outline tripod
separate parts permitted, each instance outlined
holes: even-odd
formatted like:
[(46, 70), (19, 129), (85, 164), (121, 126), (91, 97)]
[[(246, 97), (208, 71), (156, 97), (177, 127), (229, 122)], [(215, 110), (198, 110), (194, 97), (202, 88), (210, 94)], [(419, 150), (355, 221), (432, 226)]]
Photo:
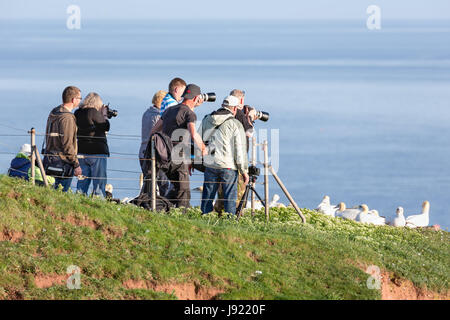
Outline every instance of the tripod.
[(259, 195), (253, 186), (257, 180), (257, 176), (256, 175), (252, 175), (251, 174), (249, 183), (247, 184), (243, 195), (236, 210), (237, 220), (241, 217), (244, 206), (246, 206), (248, 200), (248, 196), (251, 190), (255, 194), (265, 207), (265, 203)]

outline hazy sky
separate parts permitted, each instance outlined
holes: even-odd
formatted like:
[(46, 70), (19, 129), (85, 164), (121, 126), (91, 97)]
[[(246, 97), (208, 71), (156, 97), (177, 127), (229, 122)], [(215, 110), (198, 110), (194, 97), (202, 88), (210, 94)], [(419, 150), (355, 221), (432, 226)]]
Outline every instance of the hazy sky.
[(374, 4), (381, 7), (383, 19), (450, 19), (450, 0), (306, 0), (191, 0), (147, 1), (131, 0), (119, 1), (95, 0), (0, 0), (0, 19), (66, 19), (67, 15), (66, 10), (69, 5), (74, 4), (80, 6), (82, 18), (89, 19), (174, 19), (178, 18), (189, 19), (330, 19), (365, 19), (367, 6)]

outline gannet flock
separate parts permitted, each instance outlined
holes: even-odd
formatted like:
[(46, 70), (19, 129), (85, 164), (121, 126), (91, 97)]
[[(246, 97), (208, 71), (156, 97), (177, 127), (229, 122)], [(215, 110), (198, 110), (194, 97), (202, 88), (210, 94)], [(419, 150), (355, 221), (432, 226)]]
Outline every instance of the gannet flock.
[(351, 208), (347, 208), (344, 202), (340, 202), (337, 206), (330, 203), (330, 196), (324, 195), (322, 202), (317, 206), (316, 210), (325, 215), (354, 221), (362, 223), (377, 225), (391, 225), (395, 227), (406, 227), (410, 228), (427, 227), (429, 224), (429, 214), (430, 204), (428, 201), (424, 201), (422, 205), (422, 213), (408, 216), (405, 219), (403, 207), (398, 207), (396, 211), (397, 215), (393, 221), (387, 223), (385, 217), (379, 215), (378, 210), (369, 210), (368, 206), (364, 204)]
[[(429, 224), (429, 215), (430, 205), (429, 201), (424, 201), (422, 205), (422, 213), (411, 215), (405, 218), (404, 213), (404, 207), (399, 206), (396, 211), (396, 216), (393, 220), (388, 222), (384, 216), (380, 216), (378, 211), (373, 209), (371, 211), (365, 203), (351, 208), (347, 208), (345, 203), (341, 202), (337, 205), (332, 205), (330, 202), (330, 197), (326, 194), (316, 209), (316, 211), (328, 216), (345, 219), (367, 224), (378, 225), (390, 225), (396, 227), (406, 227), (410, 228), (427, 227)], [(279, 194), (275, 194), (269, 203), (269, 207), (274, 208), (274, 207), (283, 208), (287, 207), (283, 204), (278, 202), (280, 198)], [(264, 208), (260, 200), (255, 200), (255, 209), (258, 210)], [(132, 199), (124, 198), (121, 203), (127, 203)], [(251, 201), (247, 201), (246, 209), (251, 208)], [(202, 187), (194, 189), (196, 191), (200, 191)], [(106, 190), (112, 192), (112, 185), (110, 190)]]

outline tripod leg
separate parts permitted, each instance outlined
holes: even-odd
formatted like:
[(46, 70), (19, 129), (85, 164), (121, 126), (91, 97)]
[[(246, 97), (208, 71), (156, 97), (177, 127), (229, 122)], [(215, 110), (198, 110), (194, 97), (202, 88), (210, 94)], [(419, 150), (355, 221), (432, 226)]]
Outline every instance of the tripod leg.
[(287, 189), (284, 185), (281, 180), (275, 172), (272, 166), (269, 166), (269, 168), (272, 174), (276, 181), (287, 197), (295, 209), (302, 220), (303, 223), (306, 223), (306, 220), (304, 216), (299, 208), (289, 193)]
[(237, 219), (238, 221), (242, 214), (242, 210), (245, 203), (246, 205), (250, 188), (250, 187), (251, 186), (247, 185), (243, 195), (241, 199), (238, 207), (236, 211)]
[(252, 187), (250, 187), (250, 190), (253, 191), (254, 195), (255, 193), (256, 195), (263, 205), (264, 207), (265, 205), (265, 201), (263, 200), (262, 199), (255, 189)]

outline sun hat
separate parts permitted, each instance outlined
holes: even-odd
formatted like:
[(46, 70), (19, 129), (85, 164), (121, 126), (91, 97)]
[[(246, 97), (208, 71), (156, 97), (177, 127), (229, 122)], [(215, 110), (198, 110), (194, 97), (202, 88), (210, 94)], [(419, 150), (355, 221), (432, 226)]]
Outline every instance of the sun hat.
[(22, 153), (28, 156), (32, 155), (31, 154), (31, 145), (29, 144), (25, 144), (21, 146), (20, 153)]

